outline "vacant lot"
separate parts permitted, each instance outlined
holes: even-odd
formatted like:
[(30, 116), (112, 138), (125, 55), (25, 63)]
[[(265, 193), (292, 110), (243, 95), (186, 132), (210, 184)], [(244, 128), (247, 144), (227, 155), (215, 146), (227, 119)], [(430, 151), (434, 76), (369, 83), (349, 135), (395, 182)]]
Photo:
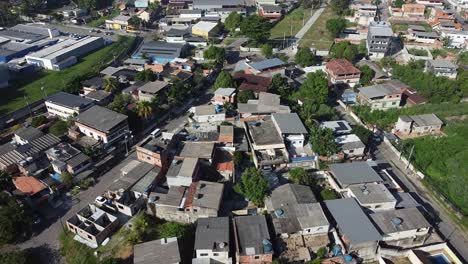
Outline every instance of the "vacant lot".
[(334, 37), (326, 30), (326, 22), (331, 18), (337, 17), (337, 15), (332, 11), (330, 7), (327, 7), (320, 16), (317, 20), (307, 32), (304, 36), (299, 45), (303, 47), (313, 47), (319, 50), (329, 50), (334, 41)]
[(271, 29), (271, 38), (273, 39), (286, 37), (287, 38), (295, 35), (303, 26), (306, 21), (312, 16), (314, 11), (311, 9), (306, 9), (299, 7), (289, 13)]
[(48, 71), (44, 70), (34, 74), (30, 74), (21, 79), (14, 82), (10, 87), (0, 90), (0, 116), (7, 114), (26, 106), (24, 96), (27, 97), (30, 103), (42, 99), (43, 95), (40, 87), (44, 87), (46, 93), (49, 95), (61, 90), (65, 87), (78, 80), (89, 78), (97, 74), (114, 59), (114, 55), (117, 58), (129, 48), (135, 42), (133, 37), (120, 36), (118, 41), (85, 57), (77, 64), (61, 71)]

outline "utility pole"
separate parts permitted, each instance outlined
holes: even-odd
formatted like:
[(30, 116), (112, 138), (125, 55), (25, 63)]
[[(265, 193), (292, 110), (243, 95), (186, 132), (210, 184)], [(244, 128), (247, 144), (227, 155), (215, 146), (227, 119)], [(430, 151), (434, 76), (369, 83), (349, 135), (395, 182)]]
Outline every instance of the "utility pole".
[(405, 169), (409, 169), (408, 168), (410, 164), (411, 159), (414, 149), (415, 146), (414, 143), (411, 149), (410, 154), (408, 158), (408, 163)]

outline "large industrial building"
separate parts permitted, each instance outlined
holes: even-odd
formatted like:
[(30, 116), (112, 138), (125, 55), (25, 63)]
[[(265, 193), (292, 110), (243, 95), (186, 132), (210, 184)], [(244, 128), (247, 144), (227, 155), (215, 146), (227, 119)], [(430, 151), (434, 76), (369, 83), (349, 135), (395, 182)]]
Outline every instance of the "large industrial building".
[(104, 39), (100, 37), (87, 37), (79, 39), (68, 39), (34, 53), (26, 56), (27, 62), (50, 70), (61, 70), (74, 64), (77, 62), (78, 58), (87, 54), (104, 46)]

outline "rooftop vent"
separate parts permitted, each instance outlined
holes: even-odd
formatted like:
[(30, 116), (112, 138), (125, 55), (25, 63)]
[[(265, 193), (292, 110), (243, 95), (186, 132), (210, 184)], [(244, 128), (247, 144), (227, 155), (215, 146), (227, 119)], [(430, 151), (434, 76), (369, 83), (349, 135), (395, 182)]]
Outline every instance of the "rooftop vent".
[(284, 211), (281, 209), (276, 209), (275, 211), (275, 215), (278, 217), (283, 216), (284, 215)]
[(391, 220), (391, 221), (394, 226), (400, 226), (402, 224), (403, 220), (401, 218), (397, 217), (396, 217)]

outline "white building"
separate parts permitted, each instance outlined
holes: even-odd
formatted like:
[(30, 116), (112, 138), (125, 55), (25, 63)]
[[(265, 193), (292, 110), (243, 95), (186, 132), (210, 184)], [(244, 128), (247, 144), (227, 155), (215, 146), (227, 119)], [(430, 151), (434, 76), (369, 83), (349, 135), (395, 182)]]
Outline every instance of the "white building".
[(441, 38), (448, 38), (450, 39), (449, 46), (453, 48), (467, 48), (468, 46), (468, 31), (454, 31), (442, 30), (441, 33)]
[(397, 201), (395, 197), (389, 191), (384, 184), (378, 183), (367, 183), (369, 184), (357, 185), (353, 185), (347, 188), (347, 193), (348, 197), (354, 197), (362, 207), (366, 208), (372, 211), (389, 210), (395, 208)]
[(230, 222), (229, 217), (211, 217), (198, 219), (195, 237), (195, 259), (193, 259), (192, 263), (199, 263), (198, 261), (205, 263), (203, 260), (213, 260), (217, 263), (231, 263), (231, 260), (229, 256), (229, 245), (230, 241), (229, 237), (230, 229)]
[(210, 105), (201, 105), (203, 106), (192, 107), (193, 117), (192, 117), (195, 121), (200, 123), (213, 122), (221, 122), (225, 120), (225, 113), (221, 111), (221, 107), (220, 106)]
[(426, 65), (425, 69), (426, 71), (434, 74), (437, 76), (442, 76), (446, 77), (450, 79), (456, 79), (457, 75), (457, 65), (455, 65), (452, 61), (446, 60), (428, 60), (427, 62), (426, 60)]
[(344, 154), (348, 156), (363, 156), (364, 154), (365, 149), (365, 145), (359, 138), (359, 137), (354, 134), (350, 134), (348, 135), (344, 135), (337, 137), (336, 137), (335, 141), (340, 147)]
[(67, 119), (74, 116), (79, 114), (94, 105), (94, 103), (92, 100), (71, 94), (63, 92), (59, 92), (48, 97), (45, 99), (45, 103), (49, 116), (57, 116), (63, 119)]
[(399, 117), (397, 122), (395, 126), (395, 134), (411, 135), (409, 134), (416, 135), (421, 135), (433, 133), (439, 133), (443, 124), (443, 122), (434, 114), (425, 114), (421, 115), (417, 115), (409, 116), (404, 115)]

